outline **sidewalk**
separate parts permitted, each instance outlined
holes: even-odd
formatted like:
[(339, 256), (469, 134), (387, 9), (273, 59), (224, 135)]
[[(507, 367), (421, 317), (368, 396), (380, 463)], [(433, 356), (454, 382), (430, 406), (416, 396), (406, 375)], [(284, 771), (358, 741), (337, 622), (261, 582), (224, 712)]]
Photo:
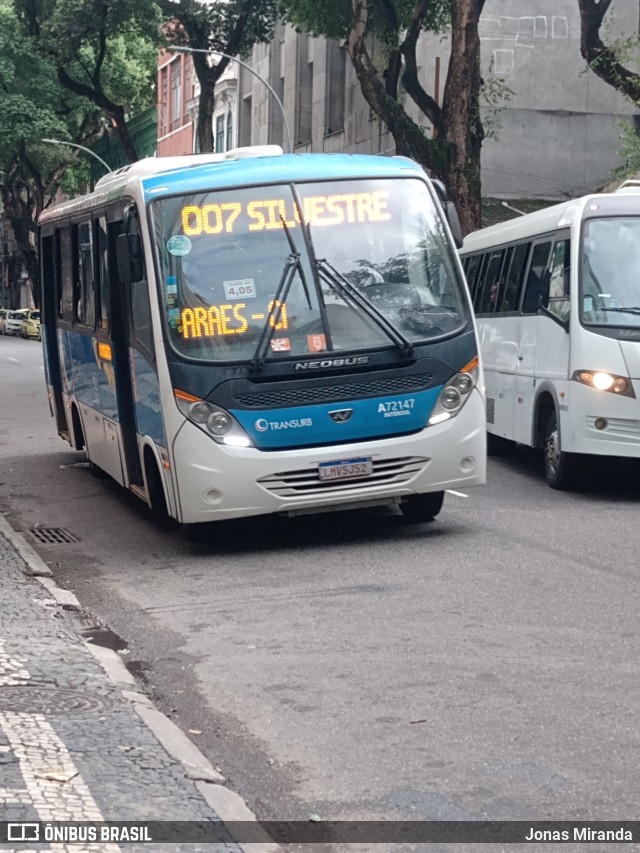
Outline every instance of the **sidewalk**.
[[(72, 611), (80, 608), (74, 595), (57, 587), (48, 568), (22, 536), (14, 532), (0, 514), (0, 821), (241, 821), (256, 820), (239, 796), (225, 788), (225, 781), (188, 738), (143, 695), (137, 692), (135, 682), (116, 652), (85, 643), (74, 626)], [(0, 850), (26, 853), (27, 847), (42, 850), (139, 851), (142, 844), (87, 843), (83, 844), (0, 844)], [(224, 842), (155, 844), (146, 851), (242, 851), (239, 845)], [(250, 845), (251, 852), (277, 849), (275, 845)]]

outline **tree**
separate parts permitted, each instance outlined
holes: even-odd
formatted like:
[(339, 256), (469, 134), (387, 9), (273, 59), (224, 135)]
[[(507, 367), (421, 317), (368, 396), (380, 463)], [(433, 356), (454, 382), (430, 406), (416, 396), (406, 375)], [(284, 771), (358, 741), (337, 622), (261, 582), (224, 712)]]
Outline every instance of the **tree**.
[(604, 44), (600, 33), (604, 19), (611, 5), (612, 0), (578, 0), (581, 23), (581, 53), (591, 69), (603, 80), (635, 103), (640, 103), (640, 74), (625, 66), (625, 60), (633, 61), (632, 50), (638, 47), (638, 32), (630, 38), (621, 39), (610, 45)]
[[(640, 60), (640, 32), (618, 39), (606, 45), (601, 35), (605, 17), (611, 5), (611, 0), (578, 0), (581, 24), (581, 53), (592, 71), (635, 105), (640, 105), (640, 75), (637, 70)], [(614, 175), (623, 176), (637, 172), (640, 168), (640, 141), (636, 128), (629, 123), (620, 120), (618, 124), (621, 134), (621, 147), (620, 154), (624, 161), (623, 165), (613, 170)]]
[[(268, 41), (272, 36), (277, 13), (276, 0), (213, 0), (209, 2), (199, 2), (192, 0), (154, 0), (170, 22), (167, 29), (175, 43), (196, 49), (222, 53), (231, 56), (247, 54), (254, 44)], [(213, 115), (215, 104), (215, 87), (231, 60), (224, 56), (212, 64), (210, 54), (193, 53), (194, 67), (200, 86), (196, 132), (200, 152), (210, 152), (214, 150)]]
[[(57, 82), (54, 66), (22, 34), (10, 0), (0, 0), (0, 136), (0, 198), (26, 266), (32, 284), (39, 282), (39, 266), (35, 235), (37, 218), (63, 183), (70, 193), (86, 178), (81, 164), (71, 169), (68, 161), (61, 163), (59, 152), (52, 153), (51, 147), (41, 143), (42, 137), (80, 135), (95, 121), (95, 116), (79, 109), (78, 99), (65, 92)], [(37, 303), (37, 287), (33, 297)]]
[(59, 83), (77, 96), (85, 98), (98, 108), (116, 128), (129, 163), (139, 159), (126, 124), (127, 115), (145, 108), (155, 102), (155, 82), (161, 21), (157, 8), (151, 0), (13, 0), (26, 34), (32, 37), (39, 51), (54, 63)]
[[(385, 124), (394, 138), (397, 154), (409, 156), (443, 181), (458, 210), (463, 231), (467, 233), (480, 227), (480, 154), (484, 136), (479, 107), (481, 83), (478, 23), (485, 0), (281, 0), (288, 20), (310, 34), (344, 41), (364, 96), (372, 110)], [(451, 40), (451, 54), (441, 105), (420, 80), (417, 58), (417, 46), (420, 35), (426, 32), (442, 32), (449, 29)], [(402, 103), (402, 88), (407, 93), (433, 128), (430, 139), (424, 127), (410, 117)], [(383, 47), (372, 55), (369, 47), (372, 35)]]

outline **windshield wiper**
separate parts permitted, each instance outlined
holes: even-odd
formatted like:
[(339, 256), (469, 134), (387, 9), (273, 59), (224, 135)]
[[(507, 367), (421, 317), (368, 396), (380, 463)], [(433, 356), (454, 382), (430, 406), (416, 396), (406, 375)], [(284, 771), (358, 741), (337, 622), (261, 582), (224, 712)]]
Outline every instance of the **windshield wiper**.
[(299, 273), (305, 293), (309, 307), (312, 307), (309, 291), (300, 259), (300, 254), (297, 249), (284, 219), (281, 217), (282, 224), (288, 239), (291, 251), (285, 261), (280, 281), (277, 288), (259, 340), (251, 362), (251, 369), (255, 372), (259, 372), (265, 363), (269, 345), (273, 336), (276, 326), (280, 320), (283, 306), (286, 301), (290, 288), (296, 273)]
[(636, 314), (640, 314), (640, 306), (633, 306), (619, 307), (605, 307), (600, 310), (607, 312), (618, 312)]
[(317, 259), (317, 265), (319, 276), (351, 306), (361, 310), (377, 327), (383, 331), (401, 353), (407, 356), (413, 355), (414, 348), (412, 344), (366, 297), (362, 292), (325, 259)]

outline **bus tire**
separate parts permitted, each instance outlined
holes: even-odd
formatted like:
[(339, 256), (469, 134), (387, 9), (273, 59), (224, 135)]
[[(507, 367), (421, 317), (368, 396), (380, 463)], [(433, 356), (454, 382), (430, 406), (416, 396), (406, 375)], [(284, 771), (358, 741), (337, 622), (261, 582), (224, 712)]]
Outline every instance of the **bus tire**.
[(167, 504), (162, 481), (157, 464), (148, 450), (145, 454), (145, 474), (146, 478), (148, 502), (151, 513), (155, 520), (159, 522), (165, 522), (169, 517)]
[(559, 490), (568, 490), (575, 486), (581, 458), (579, 454), (568, 453), (561, 450), (560, 437), (556, 411), (554, 407), (549, 415), (546, 428), (543, 447), (545, 478), (550, 487)]
[(88, 457), (88, 469), (92, 476), (98, 479), (102, 479), (106, 476), (106, 472), (90, 459)]
[(502, 457), (510, 454), (513, 449), (513, 443), (507, 439), (497, 435), (487, 432), (487, 455), (495, 457)]
[(432, 521), (439, 513), (442, 507), (444, 499), (444, 491), (429, 493), (411, 496), (402, 500), (400, 506), (401, 511), (406, 521), (411, 524), (417, 524)]

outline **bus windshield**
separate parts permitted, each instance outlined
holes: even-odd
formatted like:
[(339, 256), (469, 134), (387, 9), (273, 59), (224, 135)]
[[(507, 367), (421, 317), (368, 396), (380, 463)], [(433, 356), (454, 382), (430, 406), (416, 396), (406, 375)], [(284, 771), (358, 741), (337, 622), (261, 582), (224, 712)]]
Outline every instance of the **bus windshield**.
[(582, 323), (586, 325), (627, 326), (640, 327), (640, 217), (592, 219), (585, 223), (583, 231), (581, 292), (580, 297)]
[[(471, 318), (451, 247), (440, 218), (424, 182), (414, 179), (317, 182), (218, 190), (153, 201), (152, 215), (159, 256), (163, 302), (171, 344), (182, 356), (209, 361), (250, 361), (264, 342), (268, 359), (322, 352), (369, 349), (432, 341), (462, 331)], [(308, 223), (308, 241), (299, 222)]]

